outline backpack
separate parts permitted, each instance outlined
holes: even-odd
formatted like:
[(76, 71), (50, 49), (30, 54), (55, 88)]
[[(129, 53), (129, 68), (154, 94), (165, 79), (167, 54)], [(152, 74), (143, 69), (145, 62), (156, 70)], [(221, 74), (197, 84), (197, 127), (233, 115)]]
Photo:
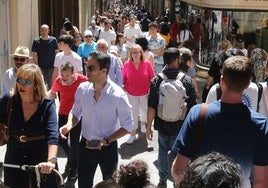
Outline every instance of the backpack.
[(158, 103), (157, 112), (158, 117), (166, 121), (171, 122), (175, 122), (179, 120), (184, 120), (186, 113), (187, 110), (185, 101), (186, 97), (187, 99), (186, 90), (181, 81), (185, 76), (185, 74), (181, 72), (177, 75), (177, 79), (168, 79), (166, 75), (162, 73), (157, 74), (164, 80), (160, 83), (159, 90), (159, 99)]

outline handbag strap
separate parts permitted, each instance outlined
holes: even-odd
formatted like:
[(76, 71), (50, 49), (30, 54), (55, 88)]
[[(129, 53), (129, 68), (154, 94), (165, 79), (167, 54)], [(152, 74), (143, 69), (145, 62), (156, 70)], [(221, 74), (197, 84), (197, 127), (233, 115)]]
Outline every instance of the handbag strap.
[(6, 132), (8, 136), (9, 134), (9, 126), (11, 115), (12, 104), (13, 98), (13, 94), (11, 91), (10, 93), (7, 105), (6, 112), (8, 113), (7, 126), (6, 124), (7, 128), (7, 132)]
[(198, 126), (197, 131), (195, 135), (195, 142), (193, 150), (194, 152), (193, 151), (193, 156), (192, 160), (196, 158), (198, 155), (202, 142), (204, 135), (205, 125), (206, 121), (205, 120), (208, 108), (208, 104), (204, 103), (202, 103), (201, 106), (200, 114), (198, 120)]

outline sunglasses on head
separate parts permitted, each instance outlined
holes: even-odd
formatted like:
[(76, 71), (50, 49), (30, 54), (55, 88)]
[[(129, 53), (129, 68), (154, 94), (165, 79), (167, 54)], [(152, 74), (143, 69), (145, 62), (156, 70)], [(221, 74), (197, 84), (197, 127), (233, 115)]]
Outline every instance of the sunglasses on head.
[(30, 86), (32, 84), (30, 80), (25, 79), (25, 80), (21, 78), (17, 78), (16, 81), (18, 83), (25, 86)]
[(25, 62), (26, 58), (24, 58), (14, 57), (14, 59), (13, 57), (14, 61), (21, 62)]

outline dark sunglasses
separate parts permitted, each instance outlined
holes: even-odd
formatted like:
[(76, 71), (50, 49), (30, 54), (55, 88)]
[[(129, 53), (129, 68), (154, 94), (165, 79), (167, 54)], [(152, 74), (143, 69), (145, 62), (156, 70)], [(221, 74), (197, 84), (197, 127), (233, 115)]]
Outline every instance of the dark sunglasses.
[(31, 81), (26, 79), (27, 80), (23, 80), (22, 78), (17, 78), (16, 81), (18, 83), (25, 86), (30, 86), (32, 84)]
[(22, 58), (14, 57), (14, 59), (13, 57), (14, 61), (21, 62), (25, 62), (26, 58)]
[(93, 36), (90, 35), (88, 35), (83, 37), (87, 38), (91, 38)]
[(89, 72), (93, 72), (97, 69), (92, 65), (85, 65), (85, 69)]

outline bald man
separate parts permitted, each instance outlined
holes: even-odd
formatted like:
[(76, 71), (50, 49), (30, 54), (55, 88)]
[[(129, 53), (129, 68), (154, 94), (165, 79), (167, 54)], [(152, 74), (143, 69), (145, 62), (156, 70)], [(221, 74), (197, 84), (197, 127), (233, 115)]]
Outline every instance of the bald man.
[(40, 27), (40, 36), (33, 41), (32, 49), (34, 61), (35, 65), (36, 64), (41, 68), (44, 78), (47, 88), (48, 89), (52, 88), (51, 87), (52, 77), (54, 67), (54, 63), (55, 55), (59, 52), (58, 45), (57, 41), (55, 37), (49, 35), (50, 30), (48, 25), (45, 24)]

